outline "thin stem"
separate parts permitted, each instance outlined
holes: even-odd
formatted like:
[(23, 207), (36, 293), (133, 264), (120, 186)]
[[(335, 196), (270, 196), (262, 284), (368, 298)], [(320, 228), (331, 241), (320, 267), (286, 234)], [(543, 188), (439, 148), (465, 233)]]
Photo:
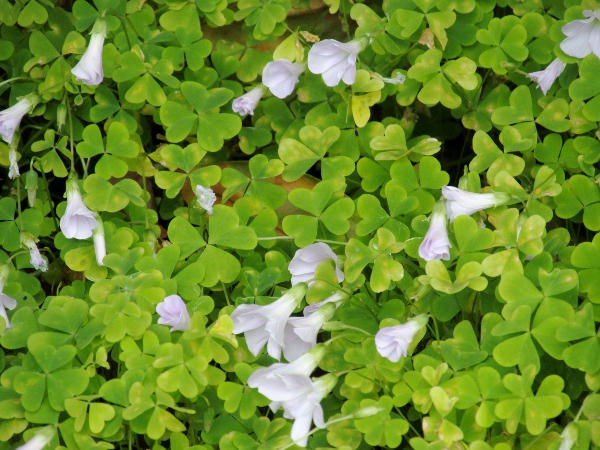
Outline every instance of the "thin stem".
[[(73, 124), (72, 115), (72, 111), (71, 104), (68, 100), (67, 94), (65, 91), (65, 103), (67, 103), (68, 107), (67, 109), (69, 122), (69, 137), (70, 141), (71, 159), (71, 172), (74, 173), (75, 171), (75, 161), (74, 138)], [(86, 168), (84, 165), (84, 171)], [(83, 167), (83, 162), (82, 165)]]
[(17, 187), (17, 197), (18, 217), (19, 227), (21, 232), (25, 231), (24, 230), (22, 214), (21, 201), (21, 186), (20, 177), (17, 177), (16, 181)]
[(230, 306), (231, 305), (230, 301), (225, 284), (222, 282), (221, 281), (221, 286), (222, 286), (225, 298), (228, 306)]
[(20, 80), (30, 80), (30, 78), (26, 77), (14, 77), (1, 82), (0, 83), (0, 87), (2, 87), (4, 85), (13, 81)]

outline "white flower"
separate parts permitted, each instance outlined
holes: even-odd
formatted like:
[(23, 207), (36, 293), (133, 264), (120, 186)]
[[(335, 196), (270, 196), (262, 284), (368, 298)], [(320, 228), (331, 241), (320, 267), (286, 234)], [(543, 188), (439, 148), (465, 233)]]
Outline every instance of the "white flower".
[(20, 176), (19, 165), (18, 167), (17, 160), (17, 153), (15, 149), (11, 146), (9, 150), (9, 173), (8, 175), (10, 179), (14, 179)]
[(401, 357), (406, 357), (408, 353), (409, 347), (418, 332), (427, 324), (428, 317), (425, 313), (412, 318), (404, 324), (383, 328), (379, 330), (375, 337), (375, 342), (378, 353), (382, 356), (387, 358), (393, 362), (398, 362)]
[(280, 59), (268, 63), (265, 67), (262, 74), (262, 82), (268, 87), (272, 94), (279, 98), (283, 99), (292, 93), (297, 82), (298, 82), (300, 74), (304, 72), (305, 68), (304, 64), (293, 63), (285, 59)]
[(66, 238), (86, 239), (92, 236), (93, 229), (97, 227), (97, 221), (95, 217), (95, 213), (90, 210), (83, 202), (77, 183), (75, 179), (69, 179), (67, 183), (67, 206), (65, 212), (60, 221), (60, 228)]
[(284, 330), (289, 317), (299, 304), (306, 292), (307, 288), (306, 284), (300, 283), (289, 290), (279, 299), (269, 305), (263, 306), (252, 304), (239, 305), (231, 314), (234, 325), (233, 334), (244, 333), (248, 348), (253, 355), (257, 356), (266, 343), (267, 345), (267, 353), (278, 361), (281, 356), (281, 351), (284, 345)]
[(18, 447), (16, 450), (41, 450), (45, 448), (49, 444), (53, 437), (55, 433), (54, 429), (50, 426), (47, 426), (37, 433), (34, 437), (24, 444)]
[[(304, 309), (305, 317), (293, 317), (289, 318), (285, 328), (285, 344), (283, 348), (284, 357), (289, 361), (294, 361), (316, 345), (317, 336), (324, 323), (331, 319), (337, 307), (337, 303), (336, 299), (330, 300), (328, 299), (323, 302), (321, 306), (314, 311), (313, 305)], [(344, 297), (338, 294), (334, 295), (340, 302)], [(310, 308), (311, 312), (307, 314), (307, 308)]]
[(233, 111), (239, 113), (242, 117), (249, 114), (253, 116), (256, 106), (264, 94), (264, 89), (262, 86), (258, 86), (247, 93), (237, 98), (233, 101), (232, 106)]
[[(255, 388), (263, 395), (265, 391), (268, 387), (275, 379), (292, 375), (297, 375), (310, 376), (324, 356), (326, 349), (325, 344), (318, 344), (303, 355), (297, 359), (289, 363), (277, 363), (273, 364), (268, 367), (258, 369), (249, 377), (247, 382), (250, 387)], [(271, 402), (269, 406), (275, 413), (282, 405), (278, 402)]]
[(564, 70), (567, 64), (563, 62), (557, 58), (544, 69), (544, 70), (527, 74), (528, 77), (537, 83), (544, 95), (546, 95), (552, 85)]
[(93, 86), (99, 85), (103, 80), (102, 55), (107, 26), (105, 19), (99, 18), (94, 25), (89, 45), (79, 62), (71, 71), (76, 76), (76, 80), (86, 85)]
[(263, 394), (273, 402), (280, 404), (283, 408), (285, 418), (294, 420), (291, 433), (292, 439), (298, 446), (306, 447), (312, 421), (319, 428), (325, 428), (323, 412), (320, 402), (333, 388), (337, 382), (337, 377), (331, 373), (312, 381), (307, 375), (290, 375), (284, 378), (277, 378), (263, 388)]
[(37, 240), (28, 232), (22, 232), (20, 238), (21, 244), (29, 249), (30, 255), (30, 263), (36, 270), (40, 270), (43, 272), (47, 271), (48, 267), (47, 262), (42, 256), (36, 244)]
[(308, 67), (310, 71), (315, 74), (322, 74), (324, 80), (326, 85), (332, 87), (337, 86), (342, 79), (345, 84), (350, 85), (354, 83), (356, 75), (356, 65), (357, 55), (364, 49), (366, 42), (364, 39), (354, 40), (347, 43), (342, 43), (331, 39), (327, 39), (314, 44), (311, 48), (308, 54)]
[(600, 10), (590, 11), (592, 10), (584, 10), (583, 15), (589, 19), (582, 20), (574, 20), (562, 27), (563, 33), (567, 36), (560, 44), (561, 50), (567, 55), (578, 58), (583, 58), (589, 54), (593, 53), (600, 58)]
[(103, 260), (106, 255), (106, 246), (104, 229), (102, 221), (100, 217), (96, 216), (97, 221), (97, 225), (93, 232), (93, 241), (97, 264), (100, 266), (104, 266)]
[(318, 303), (312, 305), (308, 305), (304, 308), (303, 313), (305, 317), (312, 314), (324, 305), (330, 303), (335, 303), (336, 308), (341, 305), (341, 303), (348, 297), (344, 294), (340, 293), (336, 293), (322, 301)]
[(448, 217), (452, 223), (456, 217), (463, 215), (470, 215), (481, 210), (502, 205), (511, 201), (511, 195), (507, 193), (497, 193), (479, 194), (466, 191), (450, 186), (444, 186), (442, 189), (442, 194), (447, 200), (446, 204)]
[(298, 283), (311, 281), (314, 277), (315, 270), (320, 263), (329, 259), (335, 261), (336, 271), (336, 276), (340, 284), (344, 279), (344, 275), (339, 266), (336, 255), (326, 243), (315, 243), (297, 251), (291, 261), (288, 268), (292, 276), (291, 282), (293, 286)]
[(447, 227), (447, 219), (444, 202), (438, 202), (434, 207), (430, 220), (430, 226), (418, 251), (420, 257), (427, 261), (438, 259), (450, 260), (450, 249), (452, 246), (449, 241)]
[(6, 309), (13, 310), (16, 306), (16, 300), (3, 293), (4, 287), (8, 278), (9, 273), (9, 269), (8, 265), (4, 264), (0, 267), (0, 315), (5, 319), (6, 325), (6, 329), (11, 329), (11, 325), (7, 314)]
[(31, 94), (21, 98), (15, 105), (14, 105), (7, 109), (0, 112), (0, 134), (6, 143), (11, 144), (15, 133), (24, 115), (30, 112), (39, 101), (39, 96), (36, 94)]
[(211, 215), (213, 212), (213, 205), (216, 200), (216, 196), (212, 189), (203, 187), (202, 185), (197, 185), (195, 192), (197, 199), (198, 204), (207, 211), (207, 214)]
[(179, 295), (170, 295), (165, 298), (163, 302), (159, 303), (156, 307), (156, 311), (160, 317), (156, 323), (171, 326), (171, 332), (178, 330), (179, 331), (184, 331), (189, 329), (191, 320), (185, 304)]

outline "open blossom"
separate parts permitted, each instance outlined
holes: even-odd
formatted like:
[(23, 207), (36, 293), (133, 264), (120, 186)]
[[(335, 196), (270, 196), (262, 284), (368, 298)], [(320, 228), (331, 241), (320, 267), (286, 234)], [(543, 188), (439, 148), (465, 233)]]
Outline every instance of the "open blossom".
[(284, 346), (285, 327), (288, 319), (292, 313), (300, 303), (306, 292), (307, 288), (306, 284), (300, 283), (289, 290), (279, 299), (269, 305), (263, 306), (252, 304), (241, 304), (231, 314), (234, 326), (233, 334), (244, 333), (248, 348), (253, 355), (257, 356), (266, 343), (269, 356), (279, 360), (281, 356), (281, 351)]
[(546, 95), (552, 85), (564, 70), (567, 64), (563, 62), (557, 58), (544, 69), (545, 70), (529, 73), (527, 76), (538, 84), (539, 89), (540, 88), (544, 95)]
[(197, 185), (195, 191), (195, 192), (199, 206), (206, 210), (210, 216), (213, 212), (213, 206), (216, 200), (216, 196), (212, 189), (203, 187), (202, 185)]
[(292, 93), (299, 79), (300, 74), (304, 73), (305, 65), (298, 63), (293, 63), (285, 59), (281, 59), (267, 63), (262, 74), (262, 82), (268, 87), (272, 94), (279, 98), (283, 99)]
[(311, 48), (308, 54), (308, 67), (310, 71), (315, 74), (321, 74), (326, 85), (332, 87), (337, 86), (341, 80), (346, 84), (350, 85), (355, 82), (356, 72), (356, 64), (357, 56), (364, 48), (367, 40), (363, 39), (354, 40), (347, 43), (342, 43), (331, 39), (327, 39), (314, 44)]
[(379, 330), (375, 337), (375, 342), (378, 353), (382, 356), (387, 358), (393, 362), (398, 362), (401, 357), (406, 357), (408, 354), (409, 347), (418, 332), (427, 324), (428, 317), (425, 313), (412, 318), (404, 324), (383, 328)]
[(452, 223), (458, 216), (465, 215), (470, 215), (481, 210), (507, 204), (511, 199), (511, 195), (507, 193), (492, 193), (482, 194), (469, 192), (450, 186), (444, 186), (442, 189), (442, 194), (447, 200), (446, 204), (448, 217)]
[(446, 208), (443, 201), (436, 203), (430, 219), (430, 226), (425, 236), (423, 241), (419, 247), (419, 256), (426, 261), (437, 259), (450, 260), (450, 251), (451, 245), (448, 237), (447, 224)]
[(312, 422), (319, 428), (324, 428), (325, 424), (323, 410), (320, 404), (322, 400), (335, 386), (337, 382), (337, 377), (331, 374), (312, 380), (307, 375), (290, 375), (284, 378), (273, 379), (271, 383), (265, 386), (262, 393), (270, 400), (282, 406), (284, 410), (283, 417), (294, 420), (291, 433), (292, 440), (298, 445), (303, 447), (307, 446), (308, 436)]
[(30, 255), (30, 263), (35, 269), (40, 270), (44, 272), (48, 270), (48, 265), (46, 260), (42, 256), (36, 244), (37, 241), (31, 233), (27, 232), (21, 232), (20, 240), (22, 245), (28, 248)]
[(335, 261), (336, 271), (336, 276), (340, 284), (344, 279), (344, 275), (339, 266), (337, 256), (326, 243), (315, 243), (297, 251), (296, 252), (289, 265), (288, 269), (292, 275), (292, 286), (301, 282), (309, 282), (314, 278), (315, 270), (320, 263), (329, 259)]
[(0, 134), (6, 143), (11, 144), (15, 133), (24, 115), (32, 111), (32, 110), (39, 101), (39, 96), (36, 94), (30, 94), (21, 98), (16, 104), (0, 112)]
[(264, 87), (258, 86), (247, 93), (237, 98), (233, 101), (232, 106), (233, 111), (238, 113), (242, 116), (253, 115), (256, 107), (258, 103), (264, 94)]
[(563, 33), (567, 36), (560, 44), (561, 50), (567, 55), (578, 58), (583, 58), (589, 54), (593, 53), (600, 58), (600, 9), (593, 11), (584, 9), (583, 14), (588, 19), (580, 20), (574, 20), (562, 27)]
[(9, 273), (9, 269), (8, 265), (4, 264), (0, 266), (0, 315), (4, 318), (6, 325), (6, 329), (11, 329), (11, 325), (7, 314), (6, 309), (13, 310), (17, 304), (16, 300), (3, 293), (4, 287), (8, 278)]
[(67, 206), (65, 212), (60, 221), (60, 228), (66, 238), (86, 239), (92, 236), (93, 231), (97, 225), (96, 215), (84, 204), (75, 179), (71, 178), (67, 182)]
[[(273, 364), (268, 367), (258, 369), (249, 377), (247, 382), (250, 387), (255, 388), (263, 395), (268, 386), (276, 379), (293, 375), (297, 375), (310, 376), (324, 356), (326, 349), (325, 344), (318, 344), (300, 357), (289, 363), (277, 363)], [(279, 402), (271, 402), (270, 407), (274, 413), (282, 406)]]
[(105, 19), (99, 18), (94, 25), (91, 35), (90, 43), (84, 54), (76, 66), (71, 71), (76, 77), (76, 81), (82, 81), (83, 84), (91, 86), (99, 85), (103, 80), (103, 76), (102, 55), (104, 42), (106, 35), (107, 25)]
[(179, 295), (170, 295), (165, 298), (163, 302), (159, 303), (156, 307), (156, 311), (160, 316), (157, 323), (160, 324), (171, 326), (171, 332), (176, 331), (184, 331), (190, 329), (191, 320), (185, 304)]
[(316, 345), (317, 336), (324, 323), (331, 319), (336, 309), (335, 303), (326, 303), (318, 309), (305, 317), (292, 317), (288, 319), (285, 329), (285, 344), (283, 348), (284, 357), (289, 361), (293, 361), (312, 348)]
[(37, 433), (34, 437), (24, 444), (18, 447), (16, 450), (41, 450), (45, 448), (50, 442), (54, 436), (55, 432), (54, 428), (51, 426), (47, 426)]

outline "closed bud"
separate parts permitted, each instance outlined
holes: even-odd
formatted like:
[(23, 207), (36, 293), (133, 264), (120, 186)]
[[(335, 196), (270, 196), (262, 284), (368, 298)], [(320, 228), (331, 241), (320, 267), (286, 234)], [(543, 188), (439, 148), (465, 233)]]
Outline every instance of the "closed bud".
[(38, 177), (37, 172), (32, 169), (26, 173), (25, 183), (25, 187), (27, 192), (28, 200), (29, 207), (33, 207), (35, 202), (36, 198), (38, 183)]
[(61, 132), (63, 127), (64, 126), (66, 122), (67, 110), (67, 106), (63, 103), (62, 103), (58, 106), (57, 110), (56, 121), (57, 121), (58, 131)]
[(352, 418), (354, 419), (358, 419), (370, 417), (375, 415), (384, 410), (384, 408), (382, 407), (370, 406), (362, 408), (361, 408), (352, 414)]

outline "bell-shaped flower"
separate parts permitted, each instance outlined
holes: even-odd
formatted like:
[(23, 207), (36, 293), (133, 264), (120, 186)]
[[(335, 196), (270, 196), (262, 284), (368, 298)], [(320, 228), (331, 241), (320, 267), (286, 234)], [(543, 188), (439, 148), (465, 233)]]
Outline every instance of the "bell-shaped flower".
[(320, 402), (335, 386), (337, 382), (337, 377), (331, 373), (314, 380), (304, 375), (290, 375), (284, 378), (275, 379), (263, 389), (263, 394), (273, 402), (280, 404), (283, 408), (285, 418), (294, 420), (291, 433), (292, 440), (298, 445), (303, 447), (307, 446), (308, 436), (312, 422), (319, 428), (324, 428), (325, 424), (323, 412)]
[(92, 30), (90, 42), (88, 47), (77, 65), (70, 71), (76, 76), (76, 80), (81, 82), (86, 85), (93, 86), (99, 85), (103, 80), (103, 74), (102, 57), (104, 41), (106, 37), (107, 26), (105, 18), (99, 18), (96, 21)]
[(30, 254), (30, 263), (36, 270), (40, 270), (44, 272), (48, 270), (48, 265), (46, 260), (42, 256), (38, 248), (36, 243), (38, 240), (34, 238), (32, 234), (28, 232), (21, 232), (20, 239), (21, 245), (25, 247), (29, 250)]
[(567, 36), (560, 44), (561, 50), (567, 55), (578, 58), (583, 58), (589, 54), (593, 53), (600, 58), (600, 8), (594, 11), (588, 10), (583, 10), (583, 16), (588, 18), (583, 20), (574, 20), (563, 26), (562, 31)]
[(456, 217), (463, 215), (470, 215), (476, 212), (489, 208), (495, 207), (509, 203), (512, 198), (510, 194), (501, 192), (497, 193), (490, 193), (482, 194), (469, 192), (450, 186), (444, 186), (442, 189), (442, 195), (447, 199), (446, 207), (449, 220), (453, 222)]
[(289, 361), (294, 361), (316, 345), (317, 336), (323, 325), (326, 322), (332, 317), (335, 312), (337, 305), (332, 302), (328, 302), (316, 310), (309, 314), (305, 314), (305, 317), (292, 317), (288, 319), (285, 330), (285, 344), (283, 348), (284, 357)]
[(304, 72), (305, 68), (305, 64), (293, 63), (285, 59), (280, 59), (268, 63), (263, 70), (262, 77), (262, 81), (265, 86), (268, 87), (272, 94), (278, 98), (282, 99), (290, 95), (293, 91), (299, 79), (300, 74)]
[(430, 225), (422, 243), (419, 247), (419, 256), (426, 261), (437, 259), (450, 260), (450, 251), (451, 245), (448, 237), (446, 207), (443, 201), (436, 202), (436, 204), (430, 218)]
[(233, 111), (238, 113), (242, 116), (253, 115), (256, 107), (258, 103), (264, 94), (264, 86), (258, 86), (253, 89), (245, 94), (233, 100), (232, 107)]
[(16, 149), (11, 146), (9, 150), (9, 171), (8, 175), (10, 179), (14, 179), (20, 176), (19, 165), (18, 167), (17, 158), (17, 154)]
[(3, 293), (4, 287), (8, 278), (9, 272), (9, 267), (6, 263), (0, 266), (0, 315), (4, 318), (6, 325), (6, 329), (11, 329), (11, 325), (7, 314), (6, 309), (13, 310), (17, 304), (16, 300)]
[(428, 317), (425, 313), (412, 318), (404, 324), (383, 328), (378, 331), (375, 337), (376, 348), (379, 354), (393, 362), (398, 362), (401, 357), (406, 357), (410, 346), (418, 332), (427, 324)]
[(60, 221), (60, 228), (66, 238), (86, 239), (92, 236), (93, 231), (97, 225), (96, 215), (84, 204), (75, 178), (70, 178), (67, 182), (67, 189), (66, 193), (67, 199), (67, 206), (65, 212)]
[(332, 87), (337, 86), (341, 80), (348, 85), (355, 83), (356, 73), (356, 66), (357, 56), (366, 46), (367, 40), (363, 38), (351, 41), (347, 43), (343, 43), (330, 39), (323, 40), (313, 45), (308, 54), (308, 67), (310, 71), (315, 74), (321, 74), (326, 85)]
[(39, 96), (34, 93), (21, 98), (19, 100), (16, 104), (0, 112), (0, 134), (6, 143), (11, 144), (15, 133), (24, 115), (32, 111), (32, 110), (39, 101)]
[(297, 251), (289, 264), (288, 269), (292, 275), (291, 283), (293, 287), (296, 283), (305, 282), (310, 282), (314, 277), (315, 271), (318, 265), (322, 262), (330, 259), (334, 261), (336, 268), (336, 276), (340, 284), (344, 279), (344, 273), (342, 272), (338, 263), (338, 257), (326, 243), (315, 243)]
[(177, 331), (184, 331), (190, 328), (191, 321), (190, 316), (187, 310), (186, 305), (179, 295), (170, 295), (165, 298), (163, 302), (157, 304), (156, 311), (160, 316), (157, 323), (170, 326), (171, 328), (170, 332)]
[(51, 426), (45, 427), (26, 443), (18, 447), (16, 450), (41, 450), (45, 448), (50, 442), (54, 436), (56, 430)]
[(566, 63), (562, 62), (560, 59), (556, 58), (553, 62), (548, 65), (545, 70), (530, 73), (526, 75), (538, 84), (539, 89), (540, 88), (544, 95), (546, 95), (552, 85), (564, 70), (566, 67)]
[(203, 187), (202, 185), (197, 185), (195, 191), (195, 192), (199, 206), (206, 210), (210, 216), (213, 212), (213, 206), (216, 201), (216, 196), (212, 189)]
[[(258, 369), (249, 377), (247, 382), (250, 387), (255, 388), (263, 395), (266, 387), (276, 379), (292, 375), (297, 375), (310, 376), (324, 356), (326, 349), (325, 344), (318, 344), (300, 357), (289, 363), (277, 363), (273, 364), (268, 367)], [(274, 413), (282, 406), (279, 402), (271, 402), (269, 406)]]
[(100, 266), (104, 266), (103, 260), (106, 255), (106, 246), (104, 229), (102, 221), (100, 217), (96, 215), (97, 225), (93, 232), (93, 241), (97, 264)]
[(231, 314), (234, 326), (233, 334), (244, 333), (248, 348), (253, 355), (257, 356), (266, 343), (269, 356), (279, 360), (281, 356), (281, 351), (285, 343), (285, 327), (288, 319), (292, 313), (299, 305), (307, 290), (306, 284), (300, 283), (290, 289), (279, 299), (269, 305), (263, 306), (252, 304), (241, 304)]

